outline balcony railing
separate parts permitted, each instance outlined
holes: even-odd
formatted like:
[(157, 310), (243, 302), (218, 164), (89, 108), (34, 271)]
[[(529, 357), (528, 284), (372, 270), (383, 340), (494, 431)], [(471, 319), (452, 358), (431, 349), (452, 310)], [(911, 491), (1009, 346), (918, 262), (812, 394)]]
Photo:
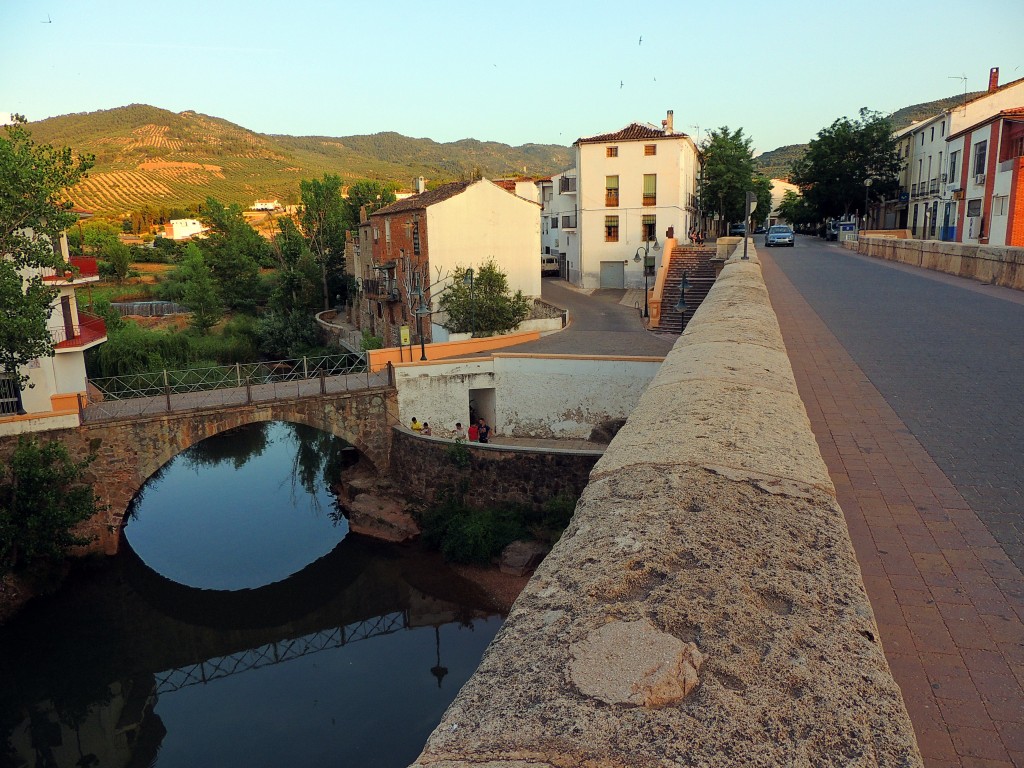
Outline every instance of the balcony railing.
[(930, 179), (929, 188), (929, 194), (937, 194), (938, 192), (939, 182), (937, 178)]
[(105, 322), (102, 318), (83, 311), (78, 311), (78, 322), (69, 329), (65, 326), (57, 328), (51, 331), (55, 349), (70, 349), (83, 347), (106, 338), (107, 334)]
[(97, 259), (93, 257), (77, 256), (70, 256), (70, 262), (65, 270), (61, 271), (50, 268), (42, 270), (43, 281), (50, 282), (72, 281), (87, 278), (95, 278), (99, 275)]
[(619, 195), (618, 190), (606, 189), (605, 207), (618, 207), (619, 203)]

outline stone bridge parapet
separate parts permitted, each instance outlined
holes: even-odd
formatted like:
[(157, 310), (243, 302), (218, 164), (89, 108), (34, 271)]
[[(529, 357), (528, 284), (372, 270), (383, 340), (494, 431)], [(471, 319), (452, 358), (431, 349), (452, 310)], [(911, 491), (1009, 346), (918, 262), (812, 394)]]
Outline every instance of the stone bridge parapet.
[(607, 766), (921, 766), (921, 760), (902, 697), (887, 665), (841, 509), (803, 407), (755, 254), (751, 261), (732, 259), (623, 427), (595, 467), (567, 531), (519, 597), (504, 628), (431, 737), (415, 766)]

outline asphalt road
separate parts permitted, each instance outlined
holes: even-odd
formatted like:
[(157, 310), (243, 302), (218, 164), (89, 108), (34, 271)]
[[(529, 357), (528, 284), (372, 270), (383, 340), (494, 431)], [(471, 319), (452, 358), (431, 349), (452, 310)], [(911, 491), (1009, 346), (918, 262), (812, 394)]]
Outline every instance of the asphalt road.
[(543, 278), (542, 297), (550, 303), (568, 310), (570, 323), (563, 331), (549, 335), (537, 341), (508, 348), (504, 351), (520, 353), (617, 355), (632, 356), (665, 356), (679, 337), (655, 334), (645, 330), (637, 309), (619, 303), (624, 291), (598, 291), (591, 295), (573, 289), (566, 282), (556, 278)]
[(1024, 567), (1024, 293), (861, 256), (815, 238), (799, 236), (793, 249), (771, 249), (772, 257), (979, 516), (1018, 568)]

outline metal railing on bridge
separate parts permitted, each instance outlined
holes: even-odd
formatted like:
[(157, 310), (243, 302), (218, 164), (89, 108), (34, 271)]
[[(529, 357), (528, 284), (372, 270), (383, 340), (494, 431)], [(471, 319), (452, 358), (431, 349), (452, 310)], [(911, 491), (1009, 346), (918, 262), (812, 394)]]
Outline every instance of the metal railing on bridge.
[(393, 382), (390, 368), (374, 373), (369, 369), (366, 352), (325, 356), (170, 371), (166, 370), (88, 380), (89, 404), (82, 409), (82, 421), (91, 422), (247, 404), (390, 386)]

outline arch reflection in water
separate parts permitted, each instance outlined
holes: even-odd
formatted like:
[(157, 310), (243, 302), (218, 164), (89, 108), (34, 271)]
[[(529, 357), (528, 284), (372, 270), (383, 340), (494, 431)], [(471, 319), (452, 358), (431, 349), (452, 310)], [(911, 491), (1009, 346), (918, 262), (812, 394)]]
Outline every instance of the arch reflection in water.
[(330, 484), (344, 466), (359, 459), (355, 450), (341, 439), (304, 425), (272, 422), (241, 427), (203, 441), (170, 461), (149, 479), (132, 504), (124, 535), (130, 547), (155, 571), (176, 582), (206, 589), (250, 589), (284, 579), (331, 551), (348, 533), (347, 523), (338, 510)]
[[(31, 765), (42, 754), (50, 765), (74, 767), (93, 754), (104, 765), (194, 766), (324, 765), (403, 766), (410, 763), (502, 623), (477, 590), (448, 571), (434, 555), (352, 538), (315, 565), (285, 582), (259, 590), (214, 593), (170, 584), (129, 554), (84, 577), (0, 631), (0, 676), (9, 683), (0, 694), (0, 735), (7, 724), (8, 753), (14, 765)], [(325, 585), (316, 592), (321, 602), (300, 608), (292, 596), (314, 577)]]

